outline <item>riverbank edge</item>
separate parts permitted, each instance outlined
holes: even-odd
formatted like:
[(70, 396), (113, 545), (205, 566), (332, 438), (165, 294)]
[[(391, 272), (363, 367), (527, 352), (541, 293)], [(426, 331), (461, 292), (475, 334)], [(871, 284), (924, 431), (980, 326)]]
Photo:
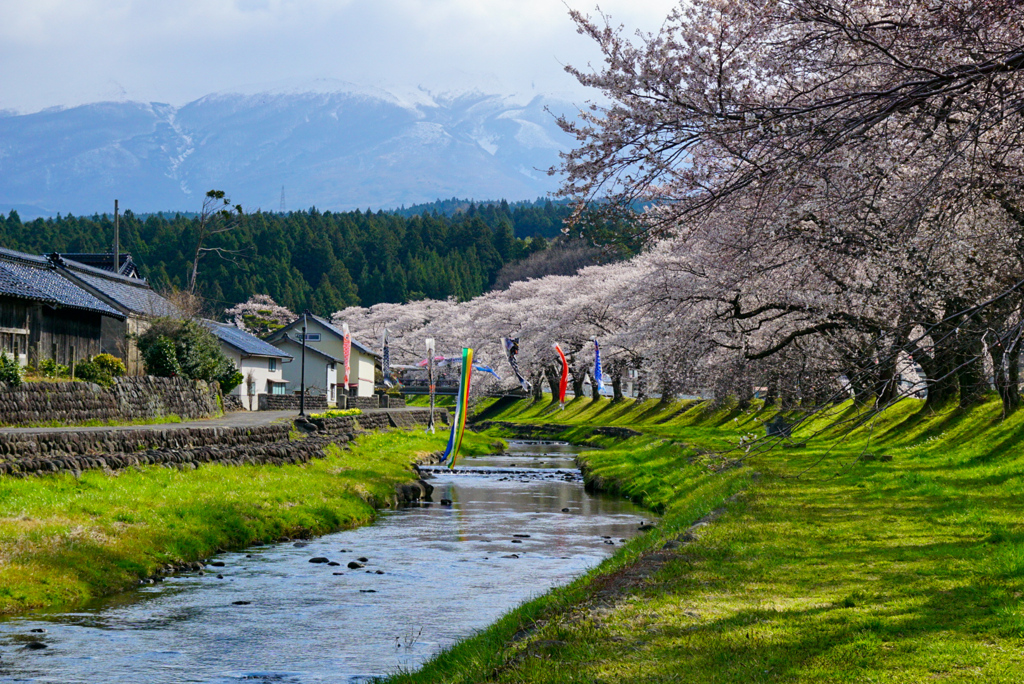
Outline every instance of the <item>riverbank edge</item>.
[[(574, 622), (586, 621), (594, 611), (615, 604), (660, 570), (677, 549), (698, 540), (702, 530), (716, 521), (751, 485), (758, 475), (746, 468), (735, 468), (711, 478), (672, 502), (655, 498), (632, 478), (610, 476), (595, 465), (596, 451), (576, 456), (587, 490), (625, 497), (663, 517), (659, 524), (642, 526), (643, 533), (633, 538), (600, 564), (566, 586), (558, 587), (509, 611), (488, 628), (438, 653), (419, 669), (373, 680), (374, 684), (475, 683), (488, 680), (525, 657), (544, 656), (544, 650), (558, 649), (558, 644), (543, 642), (539, 651), (530, 644), (536, 634), (549, 623), (570, 616)], [(606, 457), (618, 450), (670, 449), (681, 452), (689, 451), (688, 446), (623, 426), (591, 425), (550, 422), (537, 423), (481, 419), (510, 405), (500, 400), (479, 406), (471, 428), (477, 434), (510, 439), (548, 439), (595, 447)], [(547, 403), (522, 400), (521, 404)]]
[[(997, 396), (974, 405), (933, 407), (911, 398), (879, 413), (849, 402), (813, 412), (762, 407), (716, 406), (707, 402), (573, 400), (560, 412), (555, 401), (480, 402), (477, 420), (494, 420), (491, 433), (534, 435), (615, 448), (606, 436), (594, 434), (593, 425), (641, 427), (645, 437), (624, 440), (648, 452), (609, 468), (609, 459), (593, 458), (601, 474), (651, 503), (673, 498), (673, 487), (660, 487), (651, 474), (671, 475), (673, 463), (665, 457), (673, 448), (731, 478), (747, 470), (751, 484), (673, 540), (661, 528), (635, 542), (665, 564), (630, 562), (628, 548), (572, 586), (554, 591), (506, 615), (492, 627), (438, 655), (420, 669), (380, 680), (389, 683), (511, 683), (731, 681), (848, 682), (973, 681), (1016, 682), (1024, 662), (1024, 529), (1020, 500), (1024, 492), (1024, 411), (1005, 417)], [(771, 449), (744, 451), (780, 414), (795, 432)], [(632, 576), (641, 578), (626, 594), (615, 591)], [(678, 506), (668, 505), (666, 519), (681, 518)], [(528, 426), (510, 430), (509, 422)]]
[[(296, 464), (228, 465), (214, 463), (186, 470), (156, 466), (139, 466), (119, 471), (89, 470), (79, 474), (59, 473), (27, 478), (0, 478), (0, 500), (5, 502), (0, 528), (0, 615), (12, 616), (31, 611), (77, 609), (97, 599), (127, 591), (140, 584), (157, 582), (174, 573), (203, 571), (204, 560), (221, 552), (238, 551), (255, 544), (304, 539), (371, 523), (380, 509), (402, 505), (403, 488), (419, 480), (415, 466), (443, 447), (446, 435), (386, 428), (360, 434), (358, 440), (342, 446), (332, 442), (323, 448), (323, 457)], [(465, 454), (483, 454), (492, 448), (496, 439), (468, 434), (462, 446)]]

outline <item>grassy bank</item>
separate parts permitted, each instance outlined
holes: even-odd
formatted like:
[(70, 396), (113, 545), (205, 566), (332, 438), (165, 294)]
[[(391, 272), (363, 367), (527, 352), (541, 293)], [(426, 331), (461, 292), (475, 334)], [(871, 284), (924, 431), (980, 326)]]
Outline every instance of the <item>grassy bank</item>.
[[(713, 453), (754, 431), (762, 435), (769, 412), (726, 410), (711, 412), (694, 405), (578, 400), (561, 413), (547, 402), (477, 407), (486, 418), (536, 424), (562, 423), (566, 438), (585, 439), (596, 426), (629, 426), (645, 434), (587, 456), (589, 472), (612, 488), (666, 513), (660, 530), (634, 541), (597, 571), (509, 614), (491, 629), (440, 655), (419, 673), (394, 677), (393, 682), (1017, 682), (1024, 672), (1024, 451), (1024, 415), (1001, 421), (996, 401), (967, 411), (926, 412), (919, 402), (905, 401), (845, 437), (838, 446), (830, 422), (854, 417), (856, 410), (846, 405), (803, 426), (783, 448), (744, 458), (745, 467), (736, 467), (737, 450), (722, 457)], [(743, 487), (718, 520), (691, 536), (684, 533), (687, 525)], [(683, 542), (677, 548), (661, 549), (670, 538)]]
[[(409, 466), (417, 454), (443, 449), (446, 434), (427, 435), (418, 430), (410, 432), (380, 432), (362, 436), (350, 452), (331, 446), (327, 457), (296, 466), (244, 466), (206, 465), (198, 469), (181, 471), (156, 466), (121, 471), (111, 475), (88, 470), (79, 478), (66, 474), (18, 479), (0, 478), (0, 614), (45, 607), (73, 607), (96, 597), (128, 589), (163, 566), (207, 557), (221, 550), (241, 548), (256, 541), (271, 541), (283, 537), (308, 537), (371, 521), (378, 507), (393, 494), (395, 485), (415, 477)], [(484, 453), (495, 439), (469, 435), (463, 446), (467, 453)]]

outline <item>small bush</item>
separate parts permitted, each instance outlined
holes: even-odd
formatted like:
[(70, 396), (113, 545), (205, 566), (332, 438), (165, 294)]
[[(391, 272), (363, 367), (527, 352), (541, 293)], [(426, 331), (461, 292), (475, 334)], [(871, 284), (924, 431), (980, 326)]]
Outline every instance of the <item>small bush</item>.
[(44, 377), (53, 379), (60, 378), (70, 377), (70, 371), (69, 367), (58, 363), (53, 359), (43, 359), (39, 364), (38, 373)]
[(348, 409), (340, 410), (336, 409), (328, 410), (322, 413), (312, 414), (310, 418), (328, 418), (363, 415), (361, 409), (357, 408)]
[(98, 384), (107, 387), (113, 386), (115, 378), (125, 375), (126, 369), (121, 360), (108, 354), (99, 354), (89, 360), (76, 364), (76, 378)]
[(113, 378), (122, 377), (126, 374), (126, 366), (122, 360), (112, 355), (103, 353), (92, 358), (92, 362), (97, 365), (100, 369), (108, 374)]
[(22, 370), (16, 359), (4, 352), (0, 354), (0, 381), (12, 387), (19, 387), (22, 382)]
[(144, 350), (144, 360), (147, 372), (152, 375), (166, 377), (175, 377), (181, 373), (181, 367), (178, 361), (174, 342), (170, 338), (161, 336)]

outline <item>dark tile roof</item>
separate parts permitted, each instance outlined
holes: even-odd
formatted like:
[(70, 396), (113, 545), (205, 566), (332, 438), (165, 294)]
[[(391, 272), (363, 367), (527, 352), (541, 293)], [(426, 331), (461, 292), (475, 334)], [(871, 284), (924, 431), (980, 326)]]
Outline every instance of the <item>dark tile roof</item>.
[(241, 329), (229, 325), (207, 320), (201, 322), (223, 342), (237, 349), (246, 355), (282, 358), (292, 359), (291, 355)]
[[(343, 359), (335, 357), (308, 344), (306, 346), (306, 353), (322, 357), (332, 362), (343, 364)], [(274, 342), (275, 345), (282, 345), (287, 344), (294, 345), (297, 350), (301, 350), (302, 343), (286, 336), (277, 338)], [(296, 351), (292, 358), (296, 358), (302, 351)]]
[[(113, 253), (64, 253), (60, 256), (82, 264), (109, 272), (115, 272), (113, 265)], [(138, 269), (132, 258), (131, 254), (121, 252), (119, 256), (119, 266), (116, 272), (127, 277), (138, 278)]]
[(127, 312), (147, 316), (179, 316), (180, 312), (167, 300), (155, 292), (145, 280), (124, 276), (73, 261), (62, 256), (63, 266), (69, 273), (97, 291)]
[[(316, 321), (338, 337), (340, 340), (344, 336), (343, 331), (339, 328), (335, 326), (329, 321), (313, 314), (307, 314), (308, 318)], [(274, 340), (286, 331), (300, 327), (302, 319), (301, 315), (296, 320), (275, 332), (269, 339)], [(351, 342), (353, 347), (368, 355), (379, 357), (380, 353), (373, 350), (356, 340), (353, 335)]]
[(16, 297), (38, 301), (57, 307), (66, 307), (95, 312), (123, 319), (124, 315), (66, 277), (45, 258), (0, 248), (0, 293)]

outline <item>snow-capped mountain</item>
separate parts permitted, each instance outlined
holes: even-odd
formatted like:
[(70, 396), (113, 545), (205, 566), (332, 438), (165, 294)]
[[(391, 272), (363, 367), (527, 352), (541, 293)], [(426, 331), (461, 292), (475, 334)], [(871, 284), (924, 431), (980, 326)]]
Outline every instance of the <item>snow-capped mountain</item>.
[(482, 199), (532, 199), (556, 189), (557, 180), (545, 173), (571, 141), (557, 126), (552, 113), (574, 112), (567, 102), (537, 96), (529, 100), (476, 92), (438, 95), (422, 91), (399, 93), (332, 82), (313, 87), (216, 93), (179, 107), (155, 103), (109, 102), (21, 115), (0, 116), (0, 211), (17, 208), (25, 216), (58, 212), (80, 214), (109, 211), (115, 198), (132, 211), (197, 211), (207, 190), (220, 189), (247, 210), (279, 210), (283, 187), (288, 209), (390, 208), (455, 196)]

